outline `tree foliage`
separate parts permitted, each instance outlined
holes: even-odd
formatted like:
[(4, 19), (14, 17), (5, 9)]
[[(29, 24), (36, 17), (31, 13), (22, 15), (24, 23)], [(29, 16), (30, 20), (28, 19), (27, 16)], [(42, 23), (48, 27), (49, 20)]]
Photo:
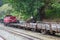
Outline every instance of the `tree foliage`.
[(4, 5), (0, 7), (0, 18), (3, 18), (5, 15), (10, 14), (10, 13), (12, 9), (12, 7), (10, 5), (6, 4), (4, 4)]
[(44, 3), (38, 0), (39, 1), (35, 0), (4, 0), (6, 1), (3, 0), (4, 2), (9, 3), (11, 4), (15, 11), (16, 11), (20, 12), (22, 16), (25, 16), (22, 18), (27, 18), (31, 16), (35, 16), (37, 13), (37, 8), (42, 6)]
[[(22, 18), (26, 20), (26, 19), (32, 17), (30, 16), (34, 16), (36, 19), (40, 20), (39, 17), (40, 19), (40, 15), (38, 13), (38, 9), (41, 9), (44, 5), (44, 9), (42, 9), (42, 12), (44, 12), (47, 19), (50, 19), (48, 18), (52, 19), (56, 18), (60, 18), (60, 1), (58, 0), (3, 0), (3, 3), (10, 3), (8, 4), (12, 5), (13, 10), (11, 14), (13, 15), (17, 15), (15, 16)], [(40, 12), (41, 14), (41, 11)]]

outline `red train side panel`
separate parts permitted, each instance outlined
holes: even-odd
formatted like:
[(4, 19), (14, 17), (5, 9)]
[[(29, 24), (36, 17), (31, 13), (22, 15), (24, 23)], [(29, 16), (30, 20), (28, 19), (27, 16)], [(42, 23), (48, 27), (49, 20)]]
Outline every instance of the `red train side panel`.
[(11, 15), (7, 16), (4, 18), (4, 23), (16, 23), (17, 21), (16, 17)]

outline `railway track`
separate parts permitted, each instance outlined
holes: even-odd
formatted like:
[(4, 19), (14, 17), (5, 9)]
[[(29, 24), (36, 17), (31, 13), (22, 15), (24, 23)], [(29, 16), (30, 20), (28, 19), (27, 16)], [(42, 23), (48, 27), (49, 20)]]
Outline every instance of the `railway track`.
[(30, 40), (42, 40), (42, 39), (29, 35), (16, 31), (10, 29), (2, 28), (3, 30), (8, 31), (8, 32), (13, 34), (16, 35), (24, 37)]
[(2, 36), (0, 35), (0, 40), (7, 40)]
[[(26, 34), (29, 35), (27, 37), (30, 35), (29, 39), (30, 38), (32, 37), (33, 39), (36, 38), (43, 40), (48, 40), (46, 39), (53, 40), (60, 40), (60, 37), (48, 35), (43, 35), (39, 33), (38, 32), (36, 37), (35, 34), (36, 32), (29, 31), (27, 34), (27, 31), (28, 30), (24, 30), (21, 32), (17, 30), (23, 30), (21, 29), (14, 28), (12, 27), (7, 27), (5, 26), (0, 28), (7, 30), (5, 31), (13, 31), (11, 32), (17, 33), (17, 31), (20, 36), (20, 33), (24, 35)], [(28, 34), (31, 32), (32, 32), (32, 34)], [(23, 32), (24, 31), (26, 32)]]
[[(29, 35), (26, 37), (30, 36), (30, 39), (32, 37), (38, 39), (42, 40), (44, 38), (46, 39), (46, 38), (54, 40), (60, 40), (60, 38), (54, 36), (48, 35), (41, 35), (43, 38), (41, 39), (39, 38), (41, 37), (37, 37), (33, 36), (23, 33), (16, 31), (16, 28), (7, 27), (3, 28), (7, 31), (9, 30), (10, 31), (15, 32), (13, 33), (18, 33), (20, 35), (19, 33), (26, 35)], [(7, 29), (7, 30), (6, 30), (6, 29)]]

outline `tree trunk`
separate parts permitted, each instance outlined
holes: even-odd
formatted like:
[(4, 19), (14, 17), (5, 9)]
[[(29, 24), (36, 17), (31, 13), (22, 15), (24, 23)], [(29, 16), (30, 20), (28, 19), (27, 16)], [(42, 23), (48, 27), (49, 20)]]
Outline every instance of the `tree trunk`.
[(41, 7), (38, 9), (38, 13), (40, 17), (40, 21), (44, 21), (42, 20), (46, 18), (45, 14), (45, 10), (48, 8), (50, 1), (49, 0), (45, 0), (44, 2), (45, 4)]

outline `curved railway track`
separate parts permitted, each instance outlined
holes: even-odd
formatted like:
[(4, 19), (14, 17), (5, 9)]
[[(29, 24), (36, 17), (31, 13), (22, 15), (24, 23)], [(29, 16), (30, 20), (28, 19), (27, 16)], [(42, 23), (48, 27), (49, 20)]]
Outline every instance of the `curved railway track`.
[[(37, 34), (40, 34), (36, 36), (34, 36), (35, 34), (33, 35), (26, 32), (20, 32), (20, 31), (18, 31), (18, 30), (22, 30), (22, 29), (19, 29), (17, 30), (17, 28), (6, 27), (5, 25), (4, 27), (0, 27), (6, 31), (10, 32), (10, 33), (13, 32), (13, 34), (15, 34), (15, 35), (17, 34), (20, 35), (20, 36), (23, 35), (23, 36), (28, 35), (26, 38), (28, 37), (29, 39), (33, 40), (34, 38), (41, 40), (45, 39), (46, 40), (48, 38), (50, 40), (51, 39), (51, 40), (60, 40), (60, 37), (57, 37), (57, 36), (51, 36), (51, 35), (42, 35), (42, 34), (38, 33)], [(24, 31), (27, 31), (27, 30), (24, 30)], [(32, 32), (32, 31), (29, 31), (29, 32)], [(36, 32), (33, 32), (33, 33), (36, 33)], [(29, 35), (30, 37), (28, 37)]]
[(4, 30), (15, 35), (21, 36), (30, 40), (43, 40), (41, 39), (40, 38), (29, 35), (16, 31), (10, 29), (2, 28)]
[[(4, 28), (4, 30), (8, 31), (8, 30), (14, 32), (14, 33), (18, 33), (20, 35), (20, 34), (27, 35), (33, 38), (39, 39), (42, 40), (43, 38), (41, 39), (39, 37), (36, 37), (32, 35), (32, 36), (24, 33), (21, 33), (21, 32), (17, 31), (15, 29), (17, 29), (17, 28), (12, 28), (10, 27), (8, 28), (6, 27)], [(55, 36), (51, 36), (51, 35), (43, 35), (41, 34), (42, 37), (44, 37), (44, 38), (53, 39), (53, 40), (60, 40), (60, 38)], [(7, 29), (7, 30), (6, 29)], [(20, 34), (19, 33), (20, 33)]]

